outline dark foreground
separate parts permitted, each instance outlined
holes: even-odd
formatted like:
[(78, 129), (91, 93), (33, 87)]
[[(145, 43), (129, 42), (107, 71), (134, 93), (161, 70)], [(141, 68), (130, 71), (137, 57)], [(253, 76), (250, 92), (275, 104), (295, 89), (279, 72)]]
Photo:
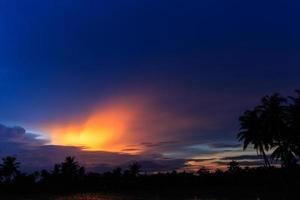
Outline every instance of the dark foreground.
[(65, 162), (55, 166), (53, 170), (49, 171), (44, 170), (30, 174), (23, 173), (17, 170), (12, 170), (14, 158), (8, 157), (3, 164), (0, 178), (0, 199), (38, 199), (61, 200), (65, 199), (106, 200), (119, 200), (158, 199), (187, 200), (192, 199), (197, 200), (209, 199), (214, 200), (249, 199), (284, 199), (300, 199), (299, 183), (300, 177), (300, 167), (296, 165), (289, 167), (278, 168), (272, 167), (248, 168), (241, 168), (238, 163), (234, 161), (230, 162), (227, 171), (216, 170), (212, 172), (202, 167), (197, 173), (176, 172), (149, 174), (143, 173), (138, 163), (134, 163), (125, 170), (118, 168), (106, 173), (86, 173), (83, 167), (79, 166), (77, 162), (71, 157), (66, 158)]
[(233, 200), (247, 199), (251, 200), (272, 199), (300, 199), (300, 193), (299, 188), (300, 172), (299, 167), (287, 169), (281, 168), (262, 168), (244, 169), (235, 167), (225, 172), (217, 171), (212, 173), (203, 169), (196, 173), (180, 173), (176, 172), (146, 175), (138, 173), (127, 174), (116, 172), (108, 172), (103, 174), (93, 173), (88, 173), (81, 176), (65, 175), (52, 173), (41, 175), (37, 178), (33, 176), (22, 174), (18, 175), (12, 181), (2, 181), (0, 184), (0, 199), (11, 200), (25, 199), (66, 200), (70, 199), (79, 200), (150, 200), (154, 199), (161, 200), (167, 199), (178, 200)]
[[(221, 198), (203, 197), (203, 198), (195, 196), (187, 197), (165, 196), (147, 196), (149, 197), (143, 196), (136, 196), (126, 195), (128, 196), (122, 195), (107, 195), (94, 193), (90, 193), (88, 194), (83, 194), (61, 195), (22, 195), (24, 196), (16, 195), (10, 195), (0, 196), (1, 199), (12, 200), (65, 200), (170, 200), (222, 200), (229, 200), (233, 198)], [(259, 198), (253, 198), (241, 197), (238, 199), (251, 200), (256, 200)]]
[(7, 192), (2, 192), (0, 199), (11, 200), (170, 200), (240, 200), (257, 200), (270, 199), (274, 200), (299, 199), (298, 187), (289, 188), (285, 191), (279, 187), (269, 188), (269, 186), (265, 186), (264, 188), (259, 188), (255, 186), (251, 187), (237, 186), (219, 186), (214, 188), (209, 186), (207, 187), (186, 189), (186, 188), (169, 188), (163, 187), (159, 189), (157, 188), (160, 186), (159, 182), (156, 189), (145, 189), (127, 190), (129, 191), (121, 190), (114, 192), (113, 190), (104, 192), (76, 192), (75, 190), (66, 192), (62, 191), (58, 192), (42, 192), (42, 191), (30, 193), (31, 192), (17, 192), (15, 193), (11, 191)]

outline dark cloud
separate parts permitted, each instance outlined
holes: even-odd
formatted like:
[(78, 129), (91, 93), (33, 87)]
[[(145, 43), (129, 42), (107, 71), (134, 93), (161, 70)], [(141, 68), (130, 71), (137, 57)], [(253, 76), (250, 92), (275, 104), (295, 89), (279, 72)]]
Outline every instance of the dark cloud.
[(142, 161), (138, 162), (144, 167), (142, 169), (149, 172), (168, 171), (180, 169), (185, 166), (185, 160), (183, 159), (166, 159), (162, 160), (147, 160)]
[[(264, 166), (264, 162), (262, 156), (258, 155), (240, 155), (236, 156), (226, 156), (221, 158), (217, 161), (212, 162), (220, 166), (224, 166), (229, 164), (232, 160), (237, 161), (239, 162), (241, 166), (245, 167), (258, 166)], [(274, 160), (273, 159), (272, 164), (276, 165), (280, 165), (280, 161), (276, 160)], [(271, 157), (269, 156), (268, 156), (269, 158)]]
[(132, 152), (141, 151), (141, 149), (135, 148), (124, 148), (126, 149), (122, 149), (121, 151), (126, 152)]
[(212, 161), (216, 159), (217, 158), (210, 158), (206, 159), (189, 159), (185, 160), (188, 162), (190, 161), (197, 162), (201, 162)]
[(262, 156), (256, 155), (242, 155), (238, 156), (231, 156), (222, 158), (222, 160), (261, 160), (262, 158)]
[[(262, 161), (239, 161), (240, 166), (245, 167), (263, 166), (264, 164), (264, 162)], [(227, 161), (214, 161), (216, 162), (212, 162), (222, 167), (227, 165), (231, 162)]]
[(10, 142), (23, 144), (30, 145), (40, 145), (45, 144), (50, 141), (43, 139), (39, 139), (40, 135), (27, 132), (26, 131), (23, 127), (17, 126), (10, 127), (2, 124), (0, 124), (0, 136), (1, 142)]
[(223, 143), (219, 142), (221, 143), (210, 143), (209, 146), (213, 148), (225, 148), (225, 149), (229, 148), (234, 149), (240, 148), (243, 146), (239, 143)]
[(125, 162), (136, 158), (136, 156), (132, 156), (127, 154), (104, 152), (94, 152), (84, 151), (79, 147), (52, 145), (46, 145), (47, 141), (39, 139), (37, 134), (27, 133), (25, 129), (21, 127), (8, 127), (4, 125), (0, 125), (0, 136), (1, 140), (0, 153), (0, 157), (11, 155), (16, 156), (22, 163), (23, 168), (27, 170), (41, 169), (44, 168), (48, 169), (54, 165), (55, 163), (60, 162), (67, 156), (75, 156), (81, 163), (86, 164), (88, 168), (102, 163), (110, 165), (113, 165), (120, 162), (120, 161)]
[(181, 142), (179, 141), (163, 141), (159, 142), (155, 142), (157, 143), (151, 142), (144, 142), (139, 145), (141, 145), (147, 147), (159, 147), (163, 146), (176, 145)]
[(75, 156), (78, 161), (87, 168), (88, 171), (96, 171), (101, 172), (108, 171), (114, 168), (119, 166), (125, 169), (129, 166), (129, 164), (135, 161), (139, 162), (142, 167), (143, 171), (151, 172), (160, 171), (167, 171), (171, 170), (178, 169), (184, 166), (185, 160), (181, 159), (166, 159), (149, 157), (141, 155), (134, 155), (119, 153), (105, 152), (95, 151), (93, 152), (83, 151), (79, 148), (75, 147), (71, 147), (51, 145), (51, 146), (45, 145), (47, 146), (41, 146), (33, 149), (20, 152), (16, 155), (24, 166), (23, 168), (28, 171), (35, 169), (47, 169), (51, 168), (54, 164), (62, 161), (67, 156)]

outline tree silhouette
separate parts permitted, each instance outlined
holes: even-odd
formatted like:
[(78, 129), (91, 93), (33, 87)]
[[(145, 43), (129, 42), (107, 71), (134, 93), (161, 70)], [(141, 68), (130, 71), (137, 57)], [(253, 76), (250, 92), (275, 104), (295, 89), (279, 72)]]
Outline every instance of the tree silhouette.
[(262, 130), (264, 134), (268, 138), (267, 143), (271, 148), (277, 148), (271, 155), (272, 160), (275, 158), (281, 158), (283, 165), (288, 166), (292, 159), (288, 146), (285, 142), (287, 137), (286, 137), (289, 133), (287, 121), (287, 107), (286, 105), (287, 99), (276, 93), (270, 96), (265, 96), (262, 100), (262, 105), (258, 106), (258, 110), (259, 108), (261, 113), (262, 126)]
[(205, 176), (210, 174), (210, 171), (207, 167), (203, 166), (197, 171), (197, 175), (198, 173), (201, 177), (202, 175)]
[(9, 182), (11, 182), (19, 173), (19, 169), (20, 163), (16, 161), (16, 157), (8, 156), (6, 158), (5, 156), (2, 160), (2, 162), (4, 163), (0, 164), (1, 175), (4, 179), (4, 181)]
[(228, 172), (233, 173), (237, 172), (237, 171), (241, 170), (240, 165), (237, 161), (232, 161), (228, 163)]
[(300, 90), (297, 90), (295, 91), (297, 96), (295, 97), (289, 97), (289, 98), (292, 102), (292, 103), (289, 108), (290, 114), (290, 118), (289, 118), (291, 133), (289, 136), (290, 138), (290, 140), (292, 140), (295, 147), (294, 150), (295, 155), (300, 156)]
[(61, 172), (61, 165), (59, 164), (55, 164), (53, 169), (52, 174), (55, 176), (59, 176), (59, 175)]
[(240, 133), (238, 133), (238, 139), (244, 142), (244, 151), (251, 143), (256, 151), (263, 156), (266, 166), (270, 166), (268, 158), (266, 154), (267, 151), (274, 150), (271, 155), (271, 159), (281, 160), (283, 167), (289, 167), (297, 164), (297, 158), (300, 154), (300, 124), (300, 92), (297, 90), (297, 97), (290, 97), (292, 103), (288, 104), (288, 100), (277, 93), (270, 96), (263, 97), (260, 105), (256, 106), (253, 110), (246, 111), (243, 116), (240, 117)]
[[(73, 180), (71, 181), (77, 180), (82, 176), (84, 175), (85, 171), (84, 167), (82, 167), (75, 161), (75, 157), (66, 157), (64, 162), (60, 165), (60, 171), (63, 178), (67, 180)], [(59, 168), (59, 166), (57, 166), (55, 167)]]
[[(281, 112), (285, 111), (284, 120), (285, 125), (284, 127), (284, 131), (277, 131), (277, 133), (274, 137), (274, 141), (273, 146), (275, 150), (274, 151), (271, 156), (272, 159), (281, 160), (283, 166), (288, 167), (293, 166), (297, 164), (297, 158), (300, 154), (299, 150), (300, 138), (300, 124), (299, 126), (300, 118), (300, 92), (296, 91), (298, 97), (288, 97), (292, 102)], [(277, 123), (273, 124), (276, 126)]]
[(134, 177), (135, 177), (139, 174), (141, 167), (141, 165), (137, 162), (133, 162), (133, 163), (129, 165), (128, 173)]
[(297, 161), (295, 152), (296, 150), (294, 145), (287, 142), (287, 141), (283, 141), (276, 145), (276, 148), (272, 154), (271, 157), (274, 161), (274, 159), (279, 160), (279, 158), (282, 162), (282, 166), (285, 167), (291, 167), (295, 165), (296, 165)]
[[(141, 191), (148, 194), (155, 191), (155, 195), (166, 195), (165, 191), (169, 191), (176, 196), (186, 192), (186, 194), (191, 195), (199, 194), (199, 188), (203, 189), (208, 196), (215, 195), (222, 197), (230, 193), (234, 193), (234, 197), (246, 197), (251, 190), (250, 196), (270, 197), (268, 195), (277, 192), (275, 197), (282, 193), (281, 187), (286, 187), (286, 191), (284, 195), (294, 194), (297, 192), (300, 173), (300, 168), (295, 167), (289, 170), (281, 168), (241, 168), (238, 162), (234, 161), (228, 163), (228, 171), (224, 171), (218, 169), (214, 172), (210, 172), (205, 168), (200, 168), (198, 177), (194, 172), (182, 172), (178, 171), (156, 173), (138, 176), (140, 165), (136, 162), (131, 164), (125, 175), (121, 173), (121, 168), (117, 168), (111, 172), (82, 174), (83, 179), (79, 179), (82, 169), (73, 157), (67, 157), (64, 162), (55, 165), (54, 170), (50, 172), (43, 170), (39, 173), (28, 174), (20, 172), (9, 182), (0, 182), (0, 194), (12, 194), (16, 195), (31, 194), (45, 195), (52, 194), (60, 194), (64, 195), (68, 193), (72, 195), (72, 199), (77, 197), (73, 194), (113, 193), (122, 194), (139, 194)], [(287, 199), (294, 199), (287, 196), (283, 196)], [(88, 199), (93, 198), (93, 196), (88, 195)], [(284, 178), (284, 182), (279, 181)], [(262, 194), (268, 196), (261, 196)]]
[(114, 168), (112, 171), (112, 175), (117, 178), (120, 177), (121, 177), (122, 173), (122, 168), (118, 167)]
[(243, 146), (244, 151), (248, 148), (249, 144), (252, 144), (254, 149), (258, 152), (257, 153), (262, 155), (265, 163), (265, 166), (270, 166), (270, 163), (267, 156), (266, 155), (266, 151), (268, 151), (270, 147), (269, 143), (269, 139), (262, 131), (262, 122), (259, 115), (259, 110), (255, 108), (254, 110), (250, 110), (245, 112), (243, 116), (240, 117), (240, 125), (241, 127), (237, 137), (238, 137), (239, 141), (243, 141), (244, 145)]

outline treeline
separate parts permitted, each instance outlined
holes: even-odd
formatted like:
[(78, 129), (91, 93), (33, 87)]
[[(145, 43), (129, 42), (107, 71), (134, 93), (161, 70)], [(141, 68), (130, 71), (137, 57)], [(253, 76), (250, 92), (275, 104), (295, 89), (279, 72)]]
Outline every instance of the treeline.
[(230, 197), (243, 195), (249, 197), (280, 197), (285, 198), (296, 194), (298, 189), (300, 177), (300, 167), (295, 165), (291, 168), (259, 167), (260, 168), (241, 168), (238, 162), (233, 161), (228, 164), (227, 170), (223, 171), (219, 170), (211, 171), (203, 167), (196, 172), (180, 172), (174, 171), (163, 173), (148, 174), (141, 172), (142, 168), (137, 162), (130, 164), (127, 169), (116, 168), (108, 172), (102, 173), (86, 172), (84, 167), (77, 162), (74, 157), (67, 157), (62, 163), (54, 165), (53, 169), (48, 171), (44, 170), (30, 174), (22, 173), (19, 169), (21, 164), (13, 157), (5, 157), (0, 167), (0, 193), (25, 194), (51, 194), (80, 193), (78, 192), (87, 193), (93, 192), (106, 193), (116, 193), (158, 195), (165, 194), (182, 195), (217, 196), (223, 197), (230, 196)]

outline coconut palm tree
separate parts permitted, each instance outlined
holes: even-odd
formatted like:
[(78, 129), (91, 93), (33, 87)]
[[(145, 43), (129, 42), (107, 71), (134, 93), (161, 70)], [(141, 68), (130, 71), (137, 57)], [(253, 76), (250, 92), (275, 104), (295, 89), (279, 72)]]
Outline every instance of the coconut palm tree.
[(19, 173), (19, 171), (20, 163), (16, 161), (16, 157), (8, 156), (2, 159), (3, 163), (1, 165), (0, 163), (0, 168), (1, 174), (6, 182), (9, 182), (13, 180)]
[(289, 98), (292, 102), (292, 103), (289, 108), (290, 114), (290, 126), (293, 137), (293, 142), (295, 143), (296, 149), (296, 153), (299, 158), (300, 155), (300, 90), (296, 90), (297, 97), (289, 97)]
[(250, 144), (254, 146), (252, 147), (258, 152), (256, 153), (262, 155), (265, 163), (265, 166), (269, 167), (270, 165), (269, 159), (266, 155), (266, 151), (270, 150), (269, 139), (262, 131), (262, 121), (259, 114), (259, 110), (255, 109), (254, 110), (250, 110), (245, 112), (243, 116), (241, 116), (239, 120), (240, 122), (240, 131), (238, 134), (237, 138), (244, 143), (243, 148), (245, 150), (247, 149)]
[(287, 131), (288, 131), (287, 126), (288, 106), (286, 105), (287, 99), (283, 97), (280, 94), (276, 93), (274, 94), (268, 97), (268, 95), (262, 98), (262, 104), (257, 107), (261, 115), (262, 125), (262, 130), (267, 137), (269, 137), (271, 143), (280, 140), (282, 136), (286, 135)]
[(299, 157), (300, 155), (300, 91), (296, 89), (297, 97), (288, 97), (291, 101), (286, 110), (287, 112), (285, 116), (285, 124), (286, 122), (285, 132), (283, 132), (275, 137), (273, 146), (275, 149), (273, 153), (272, 154), (272, 159), (281, 160), (283, 166), (286, 167), (294, 166), (297, 162), (297, 157)]
[(286, 104), (287, 100), (279, 94), (276, 93), (270, 96), (265, 96), (262, 100), (262, 104), (258, 108), (261, 113), (262, 126), (262, 130), (269, 139), (269, 144), (272, 149), (276, 148), (275, 149), (271, 156), (272, 160), (281, 158), (280, 159), (283, 165), (284, 166), (288, 166), (295, 161), (295, 159), (292, 152), (293, 146), (289, 144), (289, 139), (288, 116), (288, 108)]
[(262, 154), (265, 161), (266, 166), (270, 166), (269, 161), (266, 155), (267, 151), (275, 149), (271, 156), (271, 159), (281, 160), (282, 166), (286, 167), (291, 166), (297, 163), (297, 158), (300, 154), (300, 125), (299, 127), (300, 119), (300, 92), (298, 91), (298, 98), (292, 98), (293, 102), (291, 105), (287, 104), (287, 99), (276, 93), (270, 96), (266, 96), (262, 98), (261, 105), (256, 106), (254, 110), (245, 112), (243, 116), (240, 119), (241, 131), (238, 135), (238, 139), (244, 142), (244, 150), (247, 148), (249, 144), (252, 144), (258, 153)]
[(292, 143), (290, 143), (286, 141), (283, 141), (276, 145), (276, 149), (274, 151), (271, 156), (272, 160), (281, 160), (283, 168), (284, 167), (291, 167), (297, 164), (297, 156), (295, 152), (297, 152), (296, 146)]

